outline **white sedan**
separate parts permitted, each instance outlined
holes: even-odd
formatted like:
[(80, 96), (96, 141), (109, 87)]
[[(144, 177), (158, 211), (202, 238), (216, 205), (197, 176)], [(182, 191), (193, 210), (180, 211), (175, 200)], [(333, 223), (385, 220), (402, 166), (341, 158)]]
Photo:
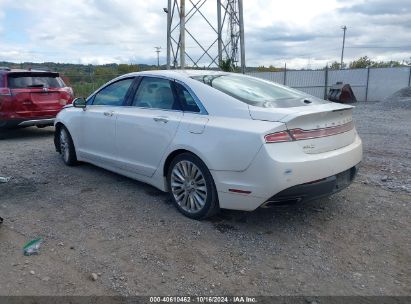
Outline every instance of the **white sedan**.
[(190, 218), (201, 219), (216, 213), (221, 208), (252, 211), (257, 208), (314, 199), (332, 194), (346, 187), (352, 182), (362, 157), (362, 143), (352, 121), (352, 106), (325, 101), (293, 89), (256, 78), (237, 74), (212, 71), (150, 71), (123, 75), (111, 81), (92, 94), (87, 100), (79, 98), (60, 112), (55, 121), (55, 146), (66, 165), (74, 165), (78, 161), (83, 161), (152, 185), (160, 190), (170, 192), (172, 199), (179, 211)]

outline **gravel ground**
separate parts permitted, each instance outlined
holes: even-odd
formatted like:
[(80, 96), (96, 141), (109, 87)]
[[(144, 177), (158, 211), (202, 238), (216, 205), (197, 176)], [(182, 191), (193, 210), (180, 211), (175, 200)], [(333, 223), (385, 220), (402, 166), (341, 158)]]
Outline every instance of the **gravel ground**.
[[(0, 135), (0, 176), (12, 176), (11, 181), (0, 185), (0, 215), (6, 219), (0, 230), (0, 295), (221, 295), (234, 294), (259, 295), (410, 295), (410, 247), (411, 160), (410, 123), (411, 111), (386, 103), (358, 103), (355, 113), (356, 124), (364, 142), (364, 160), (357, 179), (348, 189), (327, 199), (296, 205), (259, 210), (251, 213), (224, 211), (218, 216), (201, 222), (190, 220), (180, 215), (170, 203), (168, 196), (152, 187), (87, 164), (67, 168), (53, 149), (53, 128), (40, 129), (32, 128), (12, 131)], [(21, 253), (25, 242), (40, 236), (44, 238), (39, 255), (26, 257)]]

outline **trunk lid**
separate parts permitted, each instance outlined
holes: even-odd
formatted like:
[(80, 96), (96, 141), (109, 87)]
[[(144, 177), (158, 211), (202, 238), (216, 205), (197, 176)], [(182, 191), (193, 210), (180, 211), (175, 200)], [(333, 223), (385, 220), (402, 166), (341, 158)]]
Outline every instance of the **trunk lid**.
[(65, 92), (61, 92), (60, 89), (49, 89), (45, 90), (37, 88), (35, 89), (10, 89), (13, 97), (13, 107), (15, 112), (18, 117), (25, 118), (50, 117), (54, 117), (68, 101), (69, 98), (67, 98)]
[(354, 142), (356, 134), (355, 129), (352, 124), (352, 106), (334, 103), (330, 103), (318, 104), (288, 108), (265, 108), (249, 106), (250, 115), (252, 119), (286, 123), (288, 129), (306, 154), (313, 154), (320, 153), (338, 149), (346, 146)]

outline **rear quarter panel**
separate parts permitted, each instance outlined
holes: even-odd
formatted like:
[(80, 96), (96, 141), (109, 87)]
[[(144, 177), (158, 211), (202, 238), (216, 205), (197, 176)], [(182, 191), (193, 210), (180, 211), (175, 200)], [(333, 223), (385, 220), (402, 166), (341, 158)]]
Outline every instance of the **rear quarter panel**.
[(194, 153), (202, 159), (210, 170), (237, 171), (243, 171), (247, 169), (263, 144), (263, 136), (269, 132), (286, 129), (283, 123), (260, 121), (255, 121), (248, 119), (207, 116), (208, 121), (202, 133), (193, 132), (192, 122), (194, 118), (184, 116), (172, 145), (170, 153), (178, 149), (185, 149)]

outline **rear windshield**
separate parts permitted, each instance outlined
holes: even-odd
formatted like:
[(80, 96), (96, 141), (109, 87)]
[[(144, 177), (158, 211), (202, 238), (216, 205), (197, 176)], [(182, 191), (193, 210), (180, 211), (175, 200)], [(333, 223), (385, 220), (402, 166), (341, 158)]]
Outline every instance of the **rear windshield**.
[(33, 88), (38, 87), (57, 88), (61, 88), (65, 86), (64, 82), (61, 79), (58, 74), (52, 73), (21, 73), (17, 74), (8, 74), (8, 84), (9, 88)]
[(248, 76), (231, 74), (208, 75), (194, 76), (193, 78), (213, 87), (241, 101), (250, 105), (269, 108), (274, 107), (284, 107), (297, 106), (302, 99), (313, 97), (305, 93), (283, 86), (271, 82)]

